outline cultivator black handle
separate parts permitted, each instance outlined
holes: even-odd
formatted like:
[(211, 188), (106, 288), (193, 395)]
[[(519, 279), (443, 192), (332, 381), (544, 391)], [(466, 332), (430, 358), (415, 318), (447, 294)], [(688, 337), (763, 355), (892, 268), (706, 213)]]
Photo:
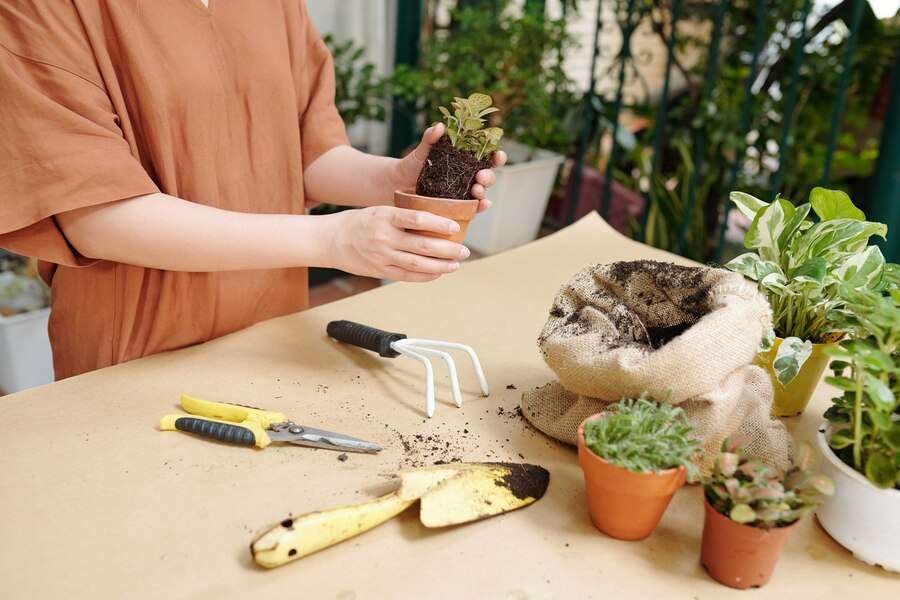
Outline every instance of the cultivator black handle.
[(389, 332), (355, 322), (344, 320), (328, 322), (326, 331), (329, 336), (338, 341), (354, 345), (378, 353), (381, 357), (393, 358), (400, 354), (392, 348), (391, 343), (407, 338), (405, 334)]

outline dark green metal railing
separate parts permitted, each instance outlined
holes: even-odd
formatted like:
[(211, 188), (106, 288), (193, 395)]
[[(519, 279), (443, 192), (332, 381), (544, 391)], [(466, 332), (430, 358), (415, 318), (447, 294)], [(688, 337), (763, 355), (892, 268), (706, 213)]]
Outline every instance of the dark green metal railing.
[[(810, 27), (815, 3), (811, 0), (797, 1), (797, 9), (776, 27), (772, 14), (785, 5), (767, 0), (750, 0), (740, 4), (724, 0), (707, 4), (670, 0), (651, 4), (637, 0), (598, 0), (595, 14), (577, 11), (577, 19), (594, 18), (589, 84), (581, 102), (581, 127), (573, 151), (573, 166), (567, 191), (566, 223), (574, 221), (582, 193), (584, 164), (604, 133), (611, 141), (596, 207), (605, 219), (610, 213), (614, 193), (613, 180), (626, 157), (620, 138), (620, 117), (624, 110), (648, 110), (652, 117), (649, 188), (642, 193), (646, 204), (635, 228), (637, 239), (647, 240), (650, 210), (659, 200), (658, 183), (664, 170), (672, 168), (667, 134), (675, 108), (684, 111), (684, 98), (672, 99), (673, 69), (685, 70), (676, 57), (679, 50), (679, 23), (685, 22), (689, 6), (696, 23), (697, 10), (706, 10), (711, 26), (701, 89), (688, 94), (694, 125), (688, 129), (685, 155), (690, 161), (690, 171), (678, 185), (685, 187), (677, 223), (670, 223), (672, 250), (684, 254), (689, 246), (696, 252), (698, 226), (703, 226), (705, 251), (702, 259), (717, 262), (723, 257), (729, 210), (727, 192), (749, 181), (745, 167), (753, 142), (749, 136), (764, 118), (776, 121), (781, 127), (777, 134), (777, 165), (764, 180), (754, 182), (755, 191), (770, 199), (781, 190), (800, 154), (796, 143), (798, 122), (809, 100), (800, 93), (811, 80), (806, 70), (824, 19)], [(894, 234), (885, 254), (893, 260), (900, 260), (900, 84), (900, 69), (895, 65), (877, 165), (866, 197), (860, 198), (874, 217), (886, 221)], [(868, 5), (867, 0), (846, 0), (828, 12), (847, 26), (834, 93), (834, 104), (823, 119), (830, 118), (821, 163), (821, 177), (812, 184), (828, 185), (832, 179), (837, 148), (854, 79), (854, 62)], [(637, 26), (650, 14), (663, 14), (662, 24), (656, 24), (665, 42), (666, 59), (661, 95), (638, 107), (625, 99), (626, 75), (636, 59), (632, 43)], [(422, 0), (398, 0), (397, 62), (415, 63)], [(725, 138), (721, 131), (711, 130), (708, 117), (718, 108), (720, 83), (727, 74), (733, 82), (737, 72), (740, 79), (734, 95), (736, 120)], [(613, 14), (622, 38), (612, 69), (597, 74), (606, 14)], [(395, 119), (392, 130), (392, 150), (412, 142), (412, 128)], [(739, 36), (753, 36), (747, 53), (730, 52)], [(779, 105), (778, 115), (761, 114), (760, 94), (768, 94), (766, 106)], [(606, 75), (615, 83), (611, 92), (601, 94), (597, 90)], [(708, 151), (714, 137), (722, 149), (714, 157)], [(739, 32), (736, 28), (738, 14), (746, 23)], [(771, 96), (772, 80), (782, 96)], [(544, 4), (543, 0), (526, 0), (527, 4)], [(497, 0), (465, 0), (470, 4)]]

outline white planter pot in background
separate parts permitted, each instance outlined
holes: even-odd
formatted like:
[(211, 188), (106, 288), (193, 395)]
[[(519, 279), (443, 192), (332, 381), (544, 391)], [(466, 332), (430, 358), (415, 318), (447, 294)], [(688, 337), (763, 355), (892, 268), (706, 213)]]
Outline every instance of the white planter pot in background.
[(54, 378), (52, 358), (48, 334), (48, 320), (51, 309), (45, 308), (8, 317), (0, 316), (0, 389), (7, 393), (11, 393), (52, 382)]
[(823, 424), (817, 435), (818, 446), (822, 456), (821, 471), (833, 480), (835, 487), (835, 495), (827, 500), (816, 512), (819, 521), (830, 536), (864, 562), (882, 567), (890, 571), (900, 572), (900, 491), (893, 489), (881, 489), (874, 486), (861, 474), (847, 465), (837, 457), (828, 445), (826, 438), (827, 425)]
[(473, 250), (484, 255), (494, 254), (532, 241), (537, 237), (558, 170), (565, 157), (549, 151), (531, 148), (513, 141), (503, 141), (502, 146), (514, 164), (496, 169), (496, 182), (488, 191), (488, 197), (492, 203), (492, 209), (475, 217), (469, 225), (464, 243)]

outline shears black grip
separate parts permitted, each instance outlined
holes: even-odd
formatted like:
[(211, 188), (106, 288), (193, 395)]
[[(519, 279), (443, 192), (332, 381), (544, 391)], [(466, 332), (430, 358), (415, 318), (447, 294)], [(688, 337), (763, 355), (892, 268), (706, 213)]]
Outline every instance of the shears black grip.
[(407, 338), (405, 334), (389, 332), (347, 320), (328, 322), (326, 331), (329, 336), (338, 341), (354, 345), (378, 353), (381, 357), (392, 358), (400, 354), (392, 348), (391, 343)]
[(233, 444), (251, 446), (257, 444), (254, 432), (242, 426), (224, 423), (193, 417), (178, 417), (174, 423), (176, 429), (214, 439), (223, 442)]

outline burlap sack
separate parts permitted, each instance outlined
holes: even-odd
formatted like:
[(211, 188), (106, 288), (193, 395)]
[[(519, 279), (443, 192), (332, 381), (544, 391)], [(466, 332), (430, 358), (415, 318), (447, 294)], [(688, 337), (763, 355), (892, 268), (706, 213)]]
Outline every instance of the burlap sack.
[(582, 270), (559, 290), (538, 341), (544, 359), (560, 380), (524, 394), (521, 404), (524, 415), (534, 426), (554, 438), (575, 445), (576, 428), (582, 420), (624, 397), (636, 397), (646, 390), (653, 398), (681, 406), (694, 426), (696, 435), (701, 441), (701, 470), (707, 472), (724, 438), (738, 431), (749, 436), (748, 452), (782, 468), (788, 466), (791, 450), (790, 437), (782, 423), (770, 417), (772, 390), (768, 374), (752, 363), (762, 337), (772, 324), (769, 305), (753, 285), (738, 274), (723, 269), (681, 266), (647, 260), (595, 265)]

